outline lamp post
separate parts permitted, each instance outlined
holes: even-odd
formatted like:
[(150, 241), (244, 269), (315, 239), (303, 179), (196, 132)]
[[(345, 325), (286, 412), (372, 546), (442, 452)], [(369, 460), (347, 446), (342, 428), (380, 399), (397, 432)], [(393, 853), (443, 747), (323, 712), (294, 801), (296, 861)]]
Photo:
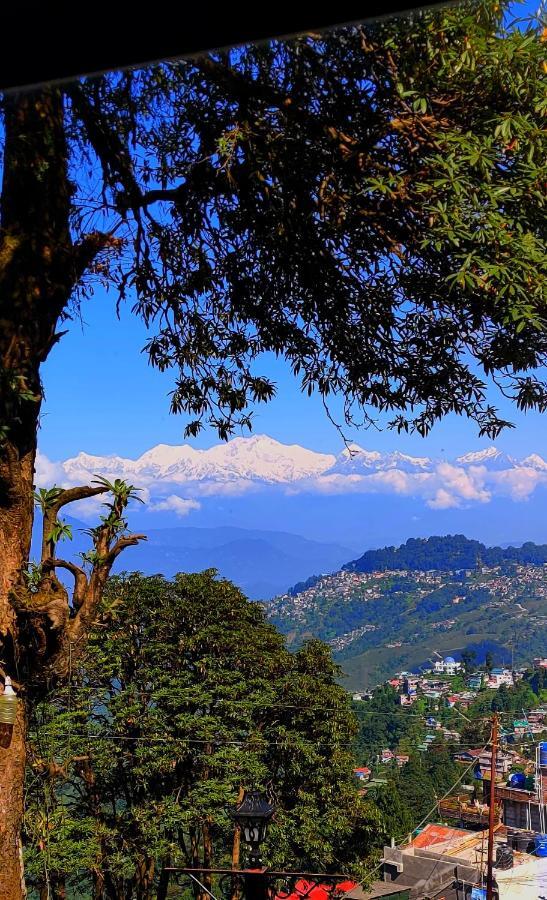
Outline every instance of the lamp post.
[(242, 800), (232, 812), (232, 817), (240, 829), (244, 842), (250, 846), (249, 868), (245, 870), (246, 892), (247, 900), (266, 900), (268, 893), (268, 882), (260, 854), (260, 847), (266, 835), (268, 825), (274, 813), (274, 808), (260, 792), (254, 791), (246, 791)]
[[(273, 900), (277, 895), (287, 900), (291, 897), (307, 898), (315, 887), (321, 890), (314, 895), (329, 900), (331, 894), (341, 900), (343, 895), (357, 886), (356, 882), (348, 881), (347, 875), (327, 873), (273, 871), (264, 867), (260, 854), (260, 848), (266, 836), (268, 826), (276, 808), (257, 790), (245, 791), (243, 799), (229, 813), (240, 830), (243, 841), (250, 847), (249, 867), (241, 869), (210, 868), (167, 866), (162, 871), (162, 897), (166, 897), (170, 877), (184, 878), (185, 882), (179, 886), (205, 887), (199, 879), (205, 876), (219, 876), (219, 896), (232, 900), (236, 896), (244, 900)], [(276, 885), (281, 880), (284, 886), (282, 891), (276, 890)]]

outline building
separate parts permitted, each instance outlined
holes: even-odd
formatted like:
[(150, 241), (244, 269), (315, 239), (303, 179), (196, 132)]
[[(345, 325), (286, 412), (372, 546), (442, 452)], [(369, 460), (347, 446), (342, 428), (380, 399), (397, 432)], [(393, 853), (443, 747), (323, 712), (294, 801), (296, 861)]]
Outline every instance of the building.
[(523, 735), (529, 732), (529, 723), (525, 720), (514, 720), (513, 725), (514, 735)]
[(482, 673), (473, 673), (467, 677), (466, 682), (466, 687), (471, 691), (478, 691), (481, 689), (483, 681), (483, 677)]
[(497, 689), (503, 684), (509, 686), (513, 686), (514, 682), (512, 671), (507, 669), (497, 668), (493, 668), (488, 678), (487, 686), (490, 688)]
[(456, 662), (454, 658), (448, 655), (446, 658), (440, 660), (436, 660), (434, 664), (434, 673), (443, 674), (451, 676), (458, 674), (462, 667), (462, 662)]
[(372, 773), (370, 768), (366, 767), (359, 767), (354, 769), (354, 775), (361, 781), (369, 781)]
[(468, 749), (454, 754), (454, 760), (467, 764), (470, 764), (474, 762), (478, 762), (482, 752), (480, 749)]
[[(509, 771), (513, 765), (514, 759), (512, 754), (503, 752), (498, 752), (496, 756), (496, 778), (503, 778)], [(490, 775), (492, 760), (492, 756), (491, 751), (486, 750), (481, 752), (478, 758), (478, 762), (480, 767), (483, 778)]]
[(534, 668), (545, 669), (547, 669), (547, 657), (543, 658), (534, 658), (533, 663)]
[[(470, 900), (473, 896), (473, 889), (479, 888), (481, 897), (485, 882), (485, 829), (471, 834), (469, 830), (435, 824), (430, 824), (415, 838), (403, 846), (384, 847), (382, 863), (383, 879), (394, 887), (398, 885), (409, 890), (410, 900), (421, 900), (426, 897), (437, 900)], [(513, 868), (505, 870), (495, 868), (494, 897), (500, 900), (536, 900), (544, 896), (547, 876), (547, 858), (541, 858), (513, 849)], [(510, 836), (504, 825), (497, 825), (494, 836), (494, 857), (499, 845), (506, 845)], [(354, 892), (348, 896), (361, 900)]]

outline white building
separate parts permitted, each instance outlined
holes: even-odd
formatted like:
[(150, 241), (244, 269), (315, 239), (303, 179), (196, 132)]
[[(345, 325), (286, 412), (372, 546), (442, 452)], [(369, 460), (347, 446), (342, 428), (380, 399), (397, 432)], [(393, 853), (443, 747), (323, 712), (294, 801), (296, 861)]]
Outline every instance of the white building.
[(507, 669), (497, 668), (493, 668), (488, 679), (488, 687), (498, 689), (503, 683), (507, 686), (512, 686), (514, 683), (513, 675), (511, 671)]
[(434, 673), (443, 674), (451, 676), (455, 675), (460, 672), (462, 666), (462, 662), (457, 662), (451, 657), (449, 656), (442, 660), (436, 660), (434, 664)]

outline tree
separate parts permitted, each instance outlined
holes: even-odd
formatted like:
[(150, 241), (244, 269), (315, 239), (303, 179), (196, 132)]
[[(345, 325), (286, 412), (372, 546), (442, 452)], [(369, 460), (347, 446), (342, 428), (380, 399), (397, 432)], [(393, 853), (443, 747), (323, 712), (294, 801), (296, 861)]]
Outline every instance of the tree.
[(492, 670), (494, 665), (494, 659), (493, 655), (491, 651), (487, 651), (485, 657), (484, 667), (486, 672), (489, 674)]
[[(485, 395), (489, 379), (522, 408), (546, 408), (546, 387), (537, 373), (546, 360), (547, 332), (542, 327), (546, 258), (542, 238), (545, 95), (541, 83), (545, 46), (534, 29), (504, 29), (505, 5), (488, 0), (448, 11), (208, 56), (5, 97), (0, 260), (0, 624), (4, 670), (12, 676), (26, 649), (19, 635), (29, 613), (14, 602), (29, 555), (37, 426), (42, 398), (41, 367), (97, 278), (115, 286), (119, 301), (130, 298), (136, 312), (156, 331), (147, 348), (153, 365), (177, 372), (172, 410), (189, 414), (189, 435), (209, 421), (224, 438), (236, 427), (250, 425), (249, 403), (270, 400), (276, 389), (255, 367), (264, 350), (283, 355), (306, 391), (343, 397), (346, 422), (388, 413), (394, 428), (424, 432), (451, 411), (474, 419), (481, 434), (495, 435), (505, 424)], [(0, 857), (4, 871), (0, 894), (15, 900), (22, 893), (16, 841), (22, 813), (24, 722), (21, 716), (11, 747), (1, 754), (6, 790), (1, 807)]]
[(468, 675), (475, 668), (476, 662), (476, 652), (473, 650), (465, 648), (461, 653), (461, 659), (465, 674)]
[[(260, 606), (245, 599), (237, 588), (209, 572), (178, 576), (172, 581), (135, 574), (113, 578), (105, 590), (100, 627), (92, 631), (87, 651), (68, 684), (37, 709), (31, 733), (33, 772), (42, 774), (27, 815), (28, 871), (37, 885), (55, 881), (85, 897), (93, 879), (93, 897), (121, 900), (131, 895), (144, 900), (161, 892), (161, 865), (226, 866), (238, 861), (239, 837), (234, 841), (233, 824), (227, 811), (245, 788), (255, 786), (269, 792), (279, 808), (264, 852), (269, 864), (316, 870), (360, 865), (382, 825), (377, 811), (358, 796), (351, 745), (355, 727), (346, 693), (336, 682), (339, 673), (326, 646), (315, 640), (292, 655), (286, 650), (281, 635), (267, 622)], [(42, 828), (44, 809), (55, 828)]]

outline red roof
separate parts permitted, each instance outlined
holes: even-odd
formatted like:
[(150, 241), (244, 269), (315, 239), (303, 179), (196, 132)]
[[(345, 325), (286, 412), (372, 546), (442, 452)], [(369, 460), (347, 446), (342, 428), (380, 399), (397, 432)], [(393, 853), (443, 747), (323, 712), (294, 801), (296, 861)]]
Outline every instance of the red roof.
[(432, 823), (426, 826), (423, 830), (410, 844), (415, 847), (424, 849), (432, 845), (442, 843), (451, 839), (459, 834), (465, 835), (470, 833), (463, 829), (455, 828)]
[[(307, 900), (328, 900), (332, 895), (332, 885), (314, 882), (301, 878), (296, 881), (293, 892), (289, 894), (283, 893), (276, 895), (276, 900), (302, 900), (303, 897)], [(338, 896), (342, 896), (346, 893), (358, 887), (358, 883), (348, 880), (339, 882), (335, 886), (334, 893)]]
[(371, 772), (370, 768), (366, 767), (359, 767), (354, 769), (354, 773), (358, 774), (356, 773), (370, 774)]

